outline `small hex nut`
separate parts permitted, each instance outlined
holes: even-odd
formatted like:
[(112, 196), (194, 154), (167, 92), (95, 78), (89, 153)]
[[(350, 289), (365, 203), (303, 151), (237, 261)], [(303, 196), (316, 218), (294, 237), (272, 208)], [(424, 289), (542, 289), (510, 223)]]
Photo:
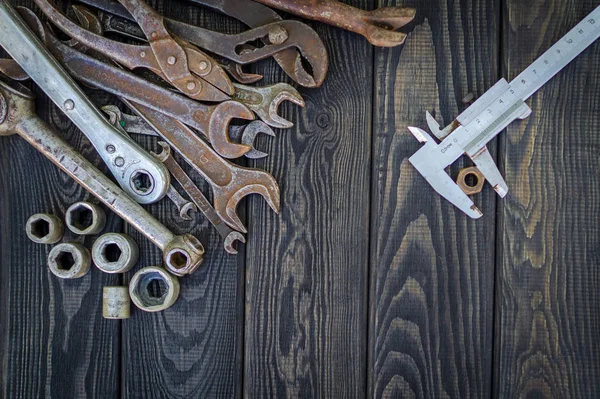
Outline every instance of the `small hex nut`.
[(100, 206), (86, 202), (77, 202), (69, 207), (66, 213), (66, 226), (74, 233), (80, 235), (94, 235), (99, 233), (104, 229), (106, 222), (106, 216), (104, 211)]
[(162, 268), (158, 267), (147, 267), (138, 271), (130, 281), (129, 292), (131, 299), (137, 307), (146, 312), (157, 312), (162, 311), (172, 306), (179, 297), (180, 285), (177, 278)]
[[(482, 192), (486, 179), (482, 172), (476, 167), (468, 167), (470, 168), (465, 168), (460, 171), (456, 181), (457, 185), (461, 188), (464, 193), (468, 195), (474, 195)], [(473, 185), (468, 184), (466, 179), (470, 176), (473, 176), (475, 180), (475, 184)]]
[(52, 273), (56, 276), (63, 279), (73, 279), (80, 278), (86, 275), (90, 269), (91, 263), (91, 256), (89, 250), (80, 244), (72, 243), (61, 243), (54, 247), (50, 252), (48, 256), (48, 265)]
[(124, 273), (130, 270), (137, 262), (139, 258), (139, 248), (136, 242), (130, 237), (124, 234), (112, 233), (107, 233), (98, 238), (94, 243), (92, 247), (92, 258), (95, 265), (102, 271), (109, 274)]
[(105, 319), (113, 319), (118, 320), (130, 318), (130, 300), (128, 287), (116, 286), (107, 286), (103, 288), (103, 301), (102, 314)]
[(64, 234), (64, 226), (60, 218), (53, 215), (47, 214), (35, 214), (29, 218), (26, 224), (26, 234), (31, 241), (41, 244), (56, 244), (61, 240)]

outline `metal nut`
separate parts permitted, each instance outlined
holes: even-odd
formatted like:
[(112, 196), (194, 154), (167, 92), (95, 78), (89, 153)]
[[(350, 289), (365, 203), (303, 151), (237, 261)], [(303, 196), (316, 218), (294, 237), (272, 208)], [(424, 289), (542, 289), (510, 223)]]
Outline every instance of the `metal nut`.
[(63, 279), (73, 279), (80, 278), (87, 274), (90, 268), (91, 262), (91, 256), (88, 249), (79, 244), (73, 243), (63, 243), (54, 247), (50, 252), (48, 256), (48, 265), (52, 273), (56, 276)]
[(103, 288), (103, 301), (102, 314), (105, 319), (128, 319), (130, 316), (130, 300), (128, 287), (114, 286), (107, 286)]
[(31, 241), (41, 244), (55, 244), (61, 240), (64, 234), (64, 226), (61, 220), (56, 216), (48, 214), (35, 214), (29, 218), (26, 224), (26, 234)]
[(69, 207), (66, 213), (66, 222), (67, 226), (73, 233), (81, 235), (92, 235), (100, 233), (103, 230), (106, 223), (106, 216), (104, 211), (100, 206), (86, 202), (78, 202)]
[(112, 233), (107, 233), (98, 238), (92, 246), (92, 258), (96, 266), (103, 272), (112, 274), (117, 273), (124, 273), (130, 270), (137, 262), (139, 258), (139, 248), (136, 242), (130, 237), (124, 234)]
[[(460, 171), (456, 182), (458, 186), (462, 189), (464, 193), (468, 195), (472, 195), (480, 193), (483, 189), (485, 181), (486, 181), (485, 177), (478, 168), (474, 167), (468, 167), (470, 168), (465, 168)], [(467, 181), (470, 176), (473, 180), (472, 183)]]
[(148, 267), (140, 270), (133, 276), (129, 286), (129, 293), (132, 300), (137, 307), (146, 312), (156, 312), (164, 310), (172, 306), (179, 296), (180, 288), (178, 279), (162, 268), (156, 267)]

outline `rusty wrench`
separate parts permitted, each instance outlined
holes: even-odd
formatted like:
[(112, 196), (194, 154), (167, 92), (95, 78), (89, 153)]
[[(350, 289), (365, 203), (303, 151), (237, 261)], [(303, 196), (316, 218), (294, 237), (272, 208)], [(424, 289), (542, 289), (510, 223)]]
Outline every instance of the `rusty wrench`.
[[(208, 50), (242, 64), (272, 56), (286, 73), (297, 83), (306, 87), (318, 87), (323, 83), (328, 69), (327, 52), (322, 42), (314, 30), (306, 25), (296, 21), (284, 21), (273, 11), (267, 7), (249, 0), (191, 0), (195, 3), (207, 6), (238, 19), (252, 28), (259, 28), (237, 35), (224, 35), (177, 21), (166, 19), (166, 24), (169, 30), (188, 41)], [(125, 18), (130, 18), (123, 10), (118, 3), (102, 0), (82, 0), (82, 2), (109, 13)], [(277, 36), (284, 37), (273, 33), (281, 32), (283, 28), (287, 37), (282, 42), (263, 40), (265, 47), (257, 49), (250, 53), (235, 51), (244, 44), (253, 40)], [(305, 69), (302, 61), (306, 61), (312, 66), (310, 72)], [(293, 48), (297, 46), (302, 48)]]
[(221, 219), (235, 230), (246, 233), (247, 231), (237, 214), (237, 206), (244, 197), (251, 194), (260, 194), (275, 212), (279, 214), (280, 204), (280, 193), (276, 180), (269, 174), (260, 170), (240, 167), (229, 162), (220, 157), (211, 147), (199, 138), (196, 143), (188, 143), (188, 146), (193, 147), (193, 154), (183, 152), (187, 149), (172, 144), (182, 135), (189, 135), (189, 128), (180, 122), (147, 107), (124, 100), (125, 104), (140, 116), (159, 133), (171, 146), (175, 147), (191, 166), (199, 172), (211, 186), (214, 194), (214, 208)]
[[(241, 143), (252, 147), (252, 150), (245, 155), (246, 158), (253, 159), (259, 159), (268, 156), (268, 154), (258, 150), (254, 146), (257, 135), (262, 134), (274, 137), (275, 135), (274, 131), (261, 121), (253, 121), (246, 125), (236, 125), (230, 126), (229, 135), (231, 139)], [(140, 117), (123, 113), (117, 106), (112, 105), (108, 105), (101, 108), (109, 117), (109, 121), (112, 125), (121, 127), (128, 133), (139, 134), (149, 136), (159, 136), (159, 134)]]
[[(86, 84), (102, 89), (122, 98), (126, 98), (166, 114), (199, 130), (206, 135), (218, 153), (227, 158), (236, 158), (242, 156), (251, 150), (250, 146), (234, 143), (229, 140), (227, 128), (231, 119), (238, 118), (249, 120), (255, 119), (252, 111), (240, 103), (229, 101), (213, 106), (205, 105), (150, 82), (118, 67), (107, 64), (67, 46), (51, 34), (32, 11), (26, 8), (19, 8), (22, 15), (27, 22), (43, 40), (50, 51), (72, 76)], [(198, 138), (195, 133), (190, 132), (194, 139)], [(178, 139), (185, 141), (185, 136)]]
[[(163, 259), (169, 271), (179, 276), (194, 272), (202, 263), (204, 251), (202, 244), (194, 237), (190, 235), (176, 236), (132, 199), (81, 155), (71, 147), (40, 119), (34, 114), (34, 97), (28, 89), (13, 81), (12, 86), (0, 80), (0, 136), (18, 134), (27, 141), (41, 153), (65, 172), (119, 216), (158, 246), (163, 251)], [(0, 10), (5, 6), (4, 1), (0, 1)]]
[(406, 40), (406, 34), (394, 31), (413, 20), (416, 14), (415, 9), (402, 7), (384, 7), (371, 11), (362, 10), (343, 3), (337, 0), (254, 0), (260, 3), (305, 18), (315, 20), (363, 35), (372, 45), (384, 47), (392, 47), (400, 45)]
[(209, 201), (175, 160), (172, 155), (170, 146), (164, 142), (159, 142), (163, 152), (154, 155), (167, 167), (173, 176), (181, 185), (188, 194), (192, 200), (215, 228), (224, 241), (224, 247), (227, 252), (231, 254), (237, 254), (238, 252), (233, 245), (235, 241), (246, 242), (244, 235), (237, 231), (233, 230), (223, 222)]
[[(175, 68), (184, 63), (174, 55), (169, 55), (164, 52), (154, 53), (153, 47), (149, 45), (131, 45), (111, 40), (87, 30), (70, 20), (64, 15), (51, 3), (47, 0), (34, 0), (36, 4), (49, 19), (64, 32), (81, 44), (110, 58), (129, 69), (145, 68), (150, 70), (170, 83), (191, 98), (207, 101), (226, 101), (234, 91), (232, 84), (227, 75), (215, 61), (196, 48), (181, 41), (177, 42), (185, 53), (187, 64), (187, 75), (174, 71), (169, 71), (166, 75), (164, 69), (169, 70), (168, 66)], [(202, 82), (198, 79), (196, 77), (202, 78)]]

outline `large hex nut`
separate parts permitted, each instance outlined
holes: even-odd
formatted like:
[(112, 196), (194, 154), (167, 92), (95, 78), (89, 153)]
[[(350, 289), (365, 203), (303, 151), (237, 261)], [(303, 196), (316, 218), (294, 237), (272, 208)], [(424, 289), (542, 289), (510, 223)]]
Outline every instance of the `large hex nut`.
[(55, 244), (61, 240), (64, 234), (64, 226), (61, 220), (56, 216), (48, 214), (35, 214), (29, 218), (26, 224), (26, 233), (30, 240), (36, 243), (43, 244)]
[(80, 244), (72, 243), (63, 243), (53, 247), (48, 256), (48, 265), (52, 273), (56, 276), (63, 279), (74, 279), (82, 277), (89, 272), (91, 261), (91, 256), (89, 250)]
[(69, 207), (66, 213), (66, 225), (73, 233), (81, 235), (94, 235), (99, 233), (104, 229), (106, 222), (106, 216), (104, 211), (100, 206), (86, 202), (77, 202)]
[(107, 286), (103, 288), (103, 304), (102, 313), (104, 318), (109, 319), (128, 319), (130, 316), (130, 300), (128, 287), (114, 286)]
[(162, 268), (156, 267), (149, 267), (139, 270), (133, 277), (129, 286), (129, 292), (131, 299), (137, 307), (146, 312), (156, 312), (164, 310), (172, 306), (178, 298), (180, 290), (180, 285), (177, 278)]
[(137, 262), (139, 258), (139, 248), (135, 241), (127, 235), (115, 233), (107, 233), (98, 238), (93, 245), (92, 250), (92, 258), (96, 266), (103, 272), (112, 274), (117, 273), (123, 273), (129, 271)]

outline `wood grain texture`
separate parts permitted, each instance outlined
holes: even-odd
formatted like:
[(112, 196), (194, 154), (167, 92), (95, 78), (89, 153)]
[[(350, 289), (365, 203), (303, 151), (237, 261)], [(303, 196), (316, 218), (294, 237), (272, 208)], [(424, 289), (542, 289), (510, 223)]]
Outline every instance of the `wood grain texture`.
[[(235, 256), (225, 252), (222, 241), (215, 230), (201, 214), (195, 214), (192, 222), (181, 221), (174, 205), (166, 200), (147, 209), (176, 234), (190, 233), (200, 239), (207, 251), (203, 265), (194, 275), (180, 278), (181, 292), (179, 299), (173, 307), (158, 314), (145, 313), (136, 309), (132, 313), (132, 318), (124, 323), (122, 353), (124, 394), (129, 397), (159, 398), (170, 397), (218, 397), (229, 398), (241, 395), (241, 369), (243, 317), (243, 284), (244, 254), (243, 245), (239, 255)], [(241, 27), (237, 22), (182, 1), (150, 1), (151, 5), (165, 15), (191, 23), (221, 31), (232, 32)], [(127, 282), (136, 270), (142, 267), (162, 264), (160, 250), (131, 228), (126, 229), (139, 244), (142, 255), (140, 263), (127, 277)], [(159, 152), (155, 139), (136, 137), (146, 148)], [(194, 173), (190, 173), (205, 193), (210, 194), (210, 188)]]
[[(17, 136), (0, 138), (0, 299), (0, 312), (2, 316), (0, 332), (1, 357), (0, 370), (0, 396), (12, 398), (21, 397), (109, 397), (119, 395), (119, 323), (102, 319), (102, 286), (118, 284), (118, 277), (105, 275), (94, 267), (85, 277), (75, 280), (60, 280), (49, 271), (46, 262), (51, 247), (30, 242), (25, 233), (25, 222), (33, 213), (53, 213), (64, 220), (64, 213), (71, 204), (80, 200), (93, 200), (90, 195), (22, 139)], [(45, 120), (95, 164), (99, 164), (99, 159), (88, 142), (34, 84), (28, 84), (37, 94), (37, 111)], [(95, 237), (83, 238), (67, 233), (63, 242), (79, 241), (90, 248)], [(120, 231), (123, 225), (118, 218), (109, 215), (106, 231)]]
[[(598, 292), (600, 284), (600, 230), (598, 226), (600, 207), (600, 137), (597, 133), (600, 127), (600, 45), (596, 43), (569, 66), (528, 102), (534, 113), (526, 120), (512, 124), (503, 138), (502, 154), (506, 179), (511, 191), (498, 227), (501, 273), (498, 279), (496, 361), (496, 395), (503, 397), (591, 398), (600, 396), (600, 302)], [(508, 76), (512, 79), (597, 6), (597, 1), (552, 1), (528, 3), (508, 0), (505, 22)]]
[[(306, 102), (306, 109), (284, 106), (283, 114), (297, 123), (294, 128), (280, 132), (268, 145), (270, 158), (256, 162), (256, 166), (273, 172), (281, 188), (282, 210), (280, 215), (274, 214), (260, 197), (251, 198), (249, 205), (250, 228), (247, 263), (244, 393), (246, 397), (362, 397), (366, 391), (366, 358), (367, 292), (370, 161), (372, 99), (372, 47), (363, 39), (353, 34), (320, 24), (311, 24), (317, 30), (327, 47), (330, 58), (330, 70), (324, 85), (320, 89), (301, 90)], [(260, 70), (272, 81), (284, 79), (282, 74), (267, 64)], [(353, 0), (352, 5), (363, 8), (373, 7), (373, 3)]]
[[(479, 97), (497, 80), (499, 2), (462, 1), (458, 2), (434, 2), (428, 1), (384, 2), (379, 5), (403, 5), (417, 7), (418, 13), (404, 49), (380, 49), (376, 51), (376, 72), (374, 114), (374, 160), (371, 225), (372, 229), (369, 352), (369, 396), (432, 398), (448, 397), (475, 398), (489, 397), (491, 390), (493, 282), (495, 257), (495, 198), (489, 189), (475, 199), (485, 215), (480, 221), (470, 220), (436, 193), (409, 163), (408, 158), (421, 147), (406, 126), (426, 127), (425, 111), (431, 111), (445, 127), (467, 106), (460, 101), (470, 92)], [(454, 178), (461, 166), (460, 162), (449, 170)]]

